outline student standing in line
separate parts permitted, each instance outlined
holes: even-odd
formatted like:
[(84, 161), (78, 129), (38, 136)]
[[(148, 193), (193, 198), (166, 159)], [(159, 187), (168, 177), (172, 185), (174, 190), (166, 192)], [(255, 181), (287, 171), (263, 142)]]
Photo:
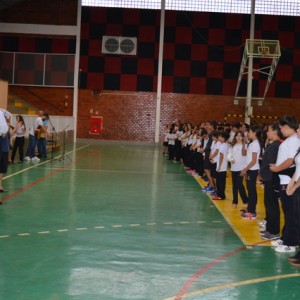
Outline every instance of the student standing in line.
[(228, 159), (231, 165), (232, 187), (232, 193), (233, 197), (232, 202), (233, 207), (237, 208), (238, 202), (238, 196), (239, 194), (245, 207), (244, 206), (243, 210), (247, 210), (248, 201), (248, 197), (246, 193), (245, 188), (243, 184), (243, 177), (239, 175), (244, 168), (245, 168), (246, 164), (246, 146), (244, 140), (244, 133), (240, 130), (236, 132), (236, 133), (232, 141), (231, 147), (229, 148), (228, 155)]
[(12, 160), (13, 165), (15, 163), (14, 161), (17, 150), (19, 150), (19, 162), (22, 163), (24, 158), (24, 152), (25, 136), (26, 128), (24, 120), (22, 116), (21, 115), (17, 115), (16, 118), (17, 123), (15, 126), (15, 132), (16, 136), (13, 147), (11, 160)]
[(216, 131), (217, 123), (216, 121), (210, 121), (205, 123), (205, 129), (207, 130), (208, 136), (208, 140), (205, 147), (204, 152), (204, 171), (207, 178), (209, 182), (207, 187), (202, 190), (205, 192), (213, 192), (215, 188), (214, 182), (212, 177), (211, 176), (211, 167), (210, 156), (212, 141), (212, 133), (215, 129)]
[(259, 157), (261, 149), (259, 141), (260, 127), (256, 125), (257, 126), (250, 126), (248, 137), (251, 141), (247, 148), (246, 163), (246, 167), (241, 171), (240, 176), (246, 176), (246, 183), (248, 195), (248, 204), (247, 211), (240, 216), (244, 219), (256, 219), (257, 192), (256, 186), (256, 182), (258, 174), (259, 166)]
[(212, 138), (213, 140), (211, 148), (210, 158), (211, 166), (211, 172), (210, 174), (213, 181), (214, 189), (214, 190), (211, 195), (213, 196), (217, 196), (217, 187), (216, 183), (217, 171), (216, 172), (217, 166), (217, 162), (219, 158), (219, 148), (221, 143), (218, 140), (219, 134), (221, 134), (217, 131), (214, 131), (212, 134)]
[(222, 200), (226, 199), (225, 191), (226, 185), (226, 179), (228, 164), (227, 156), (228, 152), (229, 145), (227, 142), (229, 135), (228, 133), (224, 131), (220, 133), (218, 137), (218, 141), (220, 142), (218, 159), (216, 169), (216, 179), (217, 195), (212, 198), (214, 200)]
[(177, 138), (175, 130), (175, 124), (173, 123), (170, 128), (168, 135), (167, 133), (168, 145), (168, 155), (169, 155), (168, 159), (170, 160), (174, 160), (175, 156), (175, 141)]
[(268, 126), (267, 136), (269, 143), (266, 147), (264, 154), (262, 158), (260, 167), (259, 176), (262, 180), (264, 185), (264, 202), (266, 214), (266, 230), (261, 233), (261, 237), (266, 240), (270, 240), (279, 239), (280, 235), (280, 217), (279, 200), (278, 202), (279, 194), (274, 190), (277, 190), (279, 186), (279, 179), (278, 174), (274, 173), (270, 170), (270, 164), (276, 163), (279, 147), (283, 138), (279, 125), (280, 124), (276, 122)]
[[(293, 196), (294, 200), (295, 222), (296, 227), (297, 237), (298, 246), (300, 246), (300, 148), (299, 148), (296, 155), (294, 160), (295, 162), (296, 168), (292, 178), (287, 188), (287, 195), (292, 196)], [(298, 252), (293, 256), (288, 258), (290, 264), (296, 267), (300, 267), (300, 249), (298, 249)], [(300, 125), (297, 130), (297, 134), (299, 139), (300, 139)]]
[(297, 135), (298, 123), (294, 116), (284, 116), (278, 121), (283, 135), (286, 139), (281, 144), (279, 148), (276, 164), (270, 164), (270, 170), (279, 174), (280, 182), (280, 196), (284, 218), (284, 227), (282, 231), (282, 235), (280, 239), (275, 241), (272, 241), (271, 244), (276, 247), (275, 252), (286, 253), (295, 252), (298, 244), (294, 212), (294, 200), (293, 196), (287, 194), (287, 187), (291, 180), (292, 175), (294, 171), (294, 158), (300, 146), (300, 140)]

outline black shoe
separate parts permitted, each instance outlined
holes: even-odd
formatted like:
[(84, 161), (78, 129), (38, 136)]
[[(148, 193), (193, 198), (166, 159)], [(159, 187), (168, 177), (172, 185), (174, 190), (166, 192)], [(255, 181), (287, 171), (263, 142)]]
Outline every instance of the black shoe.
[(9, 191), (5, 189), (0, 189), (0, 193), (5, 193)]

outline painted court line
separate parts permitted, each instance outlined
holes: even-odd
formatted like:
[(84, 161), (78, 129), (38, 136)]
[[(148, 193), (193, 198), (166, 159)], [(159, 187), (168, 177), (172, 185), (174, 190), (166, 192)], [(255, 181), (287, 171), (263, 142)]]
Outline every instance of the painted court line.
[[(25, 191), (41, 182), (54, 175), (64, 170), (65, 170), (65, 166), (66, 165), (63, 165), (58, 168), (54, 169), (55, 170), (42, 177), (38, 179), (24, 187), (17, 191), (16, 191), (1, 199), (0, 204), (1, 204), (4, 202), (9, 200), (17, 195), (23, 193), (21, 192)], [(94, 152), (94, 150), (92, 150), (78, 158), (76, 161), (80, 161), (80, 160)], [(66, 166), (67, 166), (73, 163), (73, 161), (70, 161)], [(43, 162), (42, 164), (45, 163), (47, 162)], [(31, 169), (32, 167), (28, 168)]]
[[(47, 163), (51, 162), (51, 160), (49, 159), (47, 160), (42, 162), (36, 163), (33, 164), (28, 167), (21, 170), (13, 173), (4, 177), (3, 176), (3, 180), (10, 178), (17, 175), (25, 172), (31, 169), (36, 168)], [(91, 145), (88, 145), (90, 144), (83, 146), (74, 150), (68, 152), (67, 154), (78, 151)], [(60, 157), (60, 155), (54, 158), (55, 159), (56, 159)], [(26, 164), (26, 162), (23, 163)], [(29, 165), (29, 162), (28, 163)]]
[[(97, 229), (118, 228), (122, 228), (127, 226), (132, 227), (150, 226), (167, 225), (175, 225), (182, 224), (180, 225), (197, 224), (201, 224), (208, 223), (205, 221), (197, 221), (193, 222), (187, 221), (179, 221), (175, 222), (165, 221), (167, 222), (157, 223), (153, 222), (138, 224), (140, 223), (124, 224), (117, 224), (109, 226), (105, 226), (101, 225), (90, 227), (80, 227), (72, 229), (64, 228), (65, 229), (50, 230), (38, 231), (34, 233), (17, 233), (14, 235), (1, 235), (0, 238), (1, 239), (7, 238), (15, 236), (27, 236), (31, 235), (31, 236), (35, 234), (42, 235), (50, 234), (56, 232), (62, 233), (64, 232), (68, 232), (72, 230), (81, 231), (87, 231), (91, 229)], [(266, 242), (268, 241), (263, 241)]]
[(220, 257), (216, 259), (202, 268), (189, 279), (183, 286), (177, 295), (173, 298), (171, 299), (177, 300), (181, 300), (192, 284), (204, 273), (209, 269), (218, 263), (225, 260), (227, 258), (241, 251), (246, 250), (246, 247), (242, 247), (227, 253)]
[[(272, 276), (253, 279), (246, 280), (238, 282), (235, 282), (217, 286), (215, 286), (203, 289), (193, 292), (187, 293), (182, 296), (182, 298), (186, 298), (205, 294), (215, 292), (226, 289), (234, 288), (235, 287), (253, 284), (283, 279), (289, 278), (298, 277), (300, 276), (300, 273), (296, 273), (292, 274), (288, 274)], [(163, 300), (172, 300), (176, 299), (176, 297), (170, 297)]]

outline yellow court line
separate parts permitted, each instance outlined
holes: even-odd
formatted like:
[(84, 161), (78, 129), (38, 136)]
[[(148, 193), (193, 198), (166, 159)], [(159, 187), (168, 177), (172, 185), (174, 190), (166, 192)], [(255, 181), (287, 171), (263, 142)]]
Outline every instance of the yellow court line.
[[(181, 298), (186, 298), (203, 294), (220, 291), (221, 290), (246, 285), (253, 284), (270, 281), (295, 277), (299, 277), (300, 273), (295, 273), (293, 274), (288, 274), (272, 276), (265, 277), (247, 280), (216, 286), (211, 287), (203, 289), (197, 291), (184, 294)], [(164, 299), (165, 300), (172, 300), (176, 299), (176, 296), (172, 296), (172, 297)]]
[[(211, 200), (237, 235), (245, 245), (249, 246), (254, 245), (266, 246), (270, 246), (270, 242), (262, 239), (259, 232), (259, 226), (256, 224), (265, 217), (265, 210), (263, 197), (263, 188), (259, 185), (257, 185), (258, 202), (257, 203), (257, 220), (246, 220), (241, 218), (241, 214), (240, 210), (243, 206), (240, 198), (239, 201), (239, 207), (237, 208), (232, 207), (232, 188), (231, 173), (227, 171), (226, 188), (226, 192), (227, 200)], [(195, 177), (195, 178), (201, 187), (205, 187), (205, 182), (199, 177)], [(283, 220), (281, 220), (281, 224), (283, 224)]]

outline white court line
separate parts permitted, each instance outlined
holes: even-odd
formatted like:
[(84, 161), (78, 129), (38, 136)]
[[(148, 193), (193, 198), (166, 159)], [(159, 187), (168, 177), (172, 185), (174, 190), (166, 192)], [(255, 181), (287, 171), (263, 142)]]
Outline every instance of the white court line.
[(135, 150), (149, 152), (153, 152), (157, 149), (155, 147), (153, 150), (145, 149), (137, 148), (133, 148), (122, 146), (120, 146), (120, 148), (128, 150)]
[[(4, 177), (3, 176), (3, 180), (25, 172), (29, 170), (37, 167), (50, 162), (51, 161), (49, 158), (48, 160), (38, 163), (34, 163), (34, 165), (31, 165), (31, 166), (16, 172), (11, 174)], [(89, 144), (84, 146), (83, 146), (74, 150), (67, 152), (67, 154), (78, 151), (91, 145)], [(55, 159), (56, 159), (60, 157), (62, 155), (59, 155), (54, 158)], [(23, 164), (26, 164), (26, 162), (23, 162)]]
[(7, 238), (11, 236), (9, 235), (2, 235), (4, 236), (0, 236), (0, 238)]
[[(183, 221), (173, 222), (168, 221), (161, 223), (157, 223), (153, 222), (138, 224), (140, 223), (124, 224), (117, 224), (109, 226), (102, 226), (86, 227), (82, 227), (74, 228), (74, 230), (79, 231), (87, 231), (91, 229), (96, 229), (117, 228), (122, 228), (126, 226), (132, 227), (149, 226), (167, 225), (188, 224), (199, 224), (208, 223), (205, 221), (197, 221), (193, 222), (187, 221)], [(70, 229), (64, 228), (66, 229), (59, 229), (50, 231), (39, 231), (35, 233), (39, 235), (43, 235), (50, 234), (56, 232), (61, 233), (66, 232), (70, 232)], [(20, 236), (33, 236), (34, 233), (30, 233), (26, 232), (24, 233), (18, 233), (15, 235)], [(3, 239), (12, 237), (12, 235), (0, 235), (0, 239)]]

